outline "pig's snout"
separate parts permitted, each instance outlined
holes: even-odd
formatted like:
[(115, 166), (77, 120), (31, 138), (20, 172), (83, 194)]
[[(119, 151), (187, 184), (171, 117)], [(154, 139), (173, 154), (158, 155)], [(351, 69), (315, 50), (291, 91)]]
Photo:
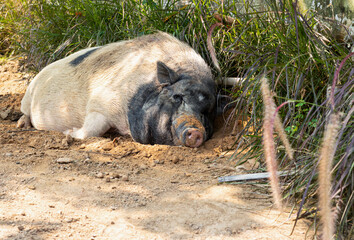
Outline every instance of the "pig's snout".
[(185, 135), (185, 145), (189, 147), (196, 148), (202, 145), (204, 138), (203, 134), (199, 131), (197, 129), (191, 128), (193, 129), (189, 129), (185, 130), (184, 134), (182, 135)]
[(205, 129), (201, 122), (194, 116), (192, 115), (183, 114), (179, 116), (173, 121), (173, 126), (176, 138), (176, 143), (181, 143), (186, 146), (194, 148), (198, 147), (202, 145), (206, 138), (206, 134)]

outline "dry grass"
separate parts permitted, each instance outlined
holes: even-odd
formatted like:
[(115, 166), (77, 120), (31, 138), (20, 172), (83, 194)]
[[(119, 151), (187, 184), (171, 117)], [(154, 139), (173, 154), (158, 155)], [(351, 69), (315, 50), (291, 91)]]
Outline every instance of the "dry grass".
[(333, 238), (334, 233), (335, 225), (333, 217), (331, 199), (331, 189), (332, 187), (331, 182), (332, 180), (331, 173), (334, 155), (335, 153), (335, 145), (336, 139), (338, 135), (339, 125), (340, 121), (339, 114), (331, 114), (330, 119), (325, 131), (323, 140), (322, 145), (320, 150), (318, 171), (319, 173), (319, 205), (320, 215), (323, 231), (322, 236), (324, 240), (328, 240)]
[(277, 169), (276, 152), (274, 139), (273, 135), (274, 119), (274, 114), (276, 109), (267, 81), (267, 80), (264, 76), (261, 81), (261, 87), (263, 99), (264, 109), (263, 132), (263, 144), (266, 163), (268, 171), (270, 174), (270, 180), (273, 197), (275, 205), (280, 209), (282, 207), (282, 203), (281, 192), (279, 182), (279, 178), (277, 174)]

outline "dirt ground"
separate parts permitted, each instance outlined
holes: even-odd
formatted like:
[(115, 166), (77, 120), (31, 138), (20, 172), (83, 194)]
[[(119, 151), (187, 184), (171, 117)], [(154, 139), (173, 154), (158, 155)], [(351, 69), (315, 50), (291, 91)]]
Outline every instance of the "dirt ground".
[(27, 86), (33, 75), (22, 72), (18, 61), (7, 61), (0, 64), (0, 239), (201, 239), (309, 239), (314, 235), (309, 229), (309, 223), (304, 220), (299, 221), (293, 234), (291, 235), (295, 214), (290, 214), (290, 208), (282, 211), (275, 210), (272, 204), (269, 189), (266, 185), (255, 182), (234, 185), (217, 183), (217, 177), (229, 175), (243, 174), (258, 164), (251, 161), (235, 168), (235, 162), (228, 160), (235, 140), (231, 130), (223, 128), (221, 119), (218, 124), (219, 128), (212, 138), (198, 149), (176, 146), (144, 145), (133, 142), (129, 137), (123, 137), (111, 132), (102, 137), (83, 140), (72, 140), (57, 132), (39, 131), (34, 129), (24, 130), (16, 128), (16, 121), (20, 116), (20, 102)]

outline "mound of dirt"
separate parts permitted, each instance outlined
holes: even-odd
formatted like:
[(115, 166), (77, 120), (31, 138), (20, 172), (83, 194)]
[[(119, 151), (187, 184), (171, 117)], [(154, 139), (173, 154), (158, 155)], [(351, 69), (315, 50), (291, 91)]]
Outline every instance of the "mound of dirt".
[(281, 212), (273, 209), (268, 187), (264, 184), (255, 183), (232, 185), (218, 185), (216, 177), (244, 173), (256, 166), (257, 162), (249, 162), (240, 167), (235, 167), (235, 162), (229, 160), (236, 139), (235, 134), (240, 126), (228, 126), (225, 130), (222, 118), (218, 120), (218, 127), (214, 137), (199, 148), (195, 149), (180, 146), (144, 145), (134, 142), (128, 137), (119, 136), (113, 132), (107, 133), (104, 137), (76, 140), (69, 138), (58, 132), (40, 131), (33, 129), (16, 129), (16, 120), (21, 116), (20, 103), (30, 78), (28, 74), (19, 72), (19, 64), (15, 60), (0, 65), (0, 235), (0, 239), (302, 239), (314, 235), (307, 232), (308, 227), (305, 221), (300, 221), (291, 236), (294, 216), (286, 209)]

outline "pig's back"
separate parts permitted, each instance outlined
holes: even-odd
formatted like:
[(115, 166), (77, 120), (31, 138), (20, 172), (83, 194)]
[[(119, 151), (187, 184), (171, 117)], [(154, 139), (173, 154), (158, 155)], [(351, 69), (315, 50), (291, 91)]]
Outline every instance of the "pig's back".
[(92, 49), (86, 49), (73, 54), (66, 58), (57, 61), (45, 67), (31, 82), (26, 92), (21, 104), (21, 111), (25, 114), (30, 116), (33, 126), (38, 129), (63, 131), (75, 127), (79, 127), (82, 125), (85, 115), (86, 100), (88, 95), (88, 83), (81, 78), (76, 79), (77, 69), (70, 66), (69, 62), (84, 54)]

